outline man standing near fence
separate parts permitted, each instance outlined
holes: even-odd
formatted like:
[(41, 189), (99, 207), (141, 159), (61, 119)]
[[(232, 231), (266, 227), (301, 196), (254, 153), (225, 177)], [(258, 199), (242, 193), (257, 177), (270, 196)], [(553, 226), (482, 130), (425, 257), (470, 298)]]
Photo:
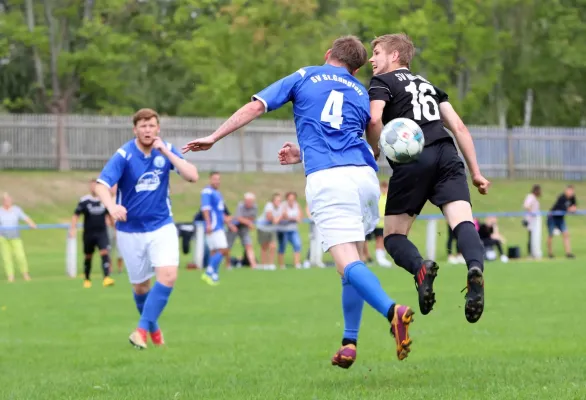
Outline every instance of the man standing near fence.
[(239, 202), (235, 213), (232, 218), (232, 222), (237, 228), (237, 232), (229, 231), (227, 234), (228, 248), (231, 249), (237, 237), (239, 237), (250, 265), (251, 270), (256, 268), (256, 260), (254, 250), (252, 243), (251, 232), (255, 227), (254, 223), (258, 213), (255, 194), (248, 192), (244, 194), (244, 200)]
[[(133, 117), (135, 139), (129, 141), (119, 148), (104, 167), (99, 177), (96, 192), (98, 196), (116, 222), (119, 248), (125, 263), (130, 282), (133, 286), (134, 298), (140, 317), (137, 328), (132, 332), (129, 338), (130, 343), (137, 348), (144, 350), (147, 346), (147, 335), (149, 334), (154, 345), (164, 345), (164, 339), (158, 324), (158, 319), (167, 304), (176, 280), (179, 261), (179, 244), (176, 226), (173, 222), (169, 191), (170, 170), (176, 170), (185, 181), (194, 182), (198, 181), (198, 173), (195, 166), (185, 161), (180, 153), (169, 143), (163, 141), (158, 135), (160, 130), (158, 113), (151, 109), (141, 109)], [(118, 183), (116, 204), (111, 196), (109, 189)], [(151, 290), (151, 279), (155, 275), (156, 281)]]
[(106, 208), (96, 196), (96, 179), (90, 180), (90, 194), (81, 197), (74, 211), (71, 221), (71, 225), (69, 231), (69, 237), (72, 238), (76, 236), (76, 229), (79, 218), (82, 213), (84, 218), (83, 235), (84, 269), (85, 278), (83, 288), (91, 288), (92, 284), (90, 279), (92, 259), (95, 248), (97, 247), (101, 258), (103, 274), (103, 286), (106, 287), (114, 285), (114, 281), (110, 276), (110, 268), (109, 241), (107, 227), (107, 220), (111, 219)]
[(548, 236), (547, 244), (549, 257), (554, 258), (552, 243), (553, 237), (557, 230), (562, 233), (565, 252), (567, 258), (575, 258), (574, 254), (571, 251), (570, 238), (565, 219), (565, 213), (571, 213), (576, 211), (577, 204), (573, 185), (568, 185), (562, 194), (557, 199), (554, 205), (553, 205), (547, 218)]

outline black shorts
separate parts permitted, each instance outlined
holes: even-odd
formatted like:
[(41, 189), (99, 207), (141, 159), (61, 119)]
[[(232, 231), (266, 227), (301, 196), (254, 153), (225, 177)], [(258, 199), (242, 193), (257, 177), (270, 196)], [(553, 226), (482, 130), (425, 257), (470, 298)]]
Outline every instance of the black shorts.
[(109, 249), (109, 239), (107, 231), (101, 231), (99, 232), (84, 232), (83, 237), (83, 248), (84, 254), (92, 254), (96, 246), (100, 250)]
[(385, 215), (397, 215), (406, 213), (411, 216), (420, 214), (427, 200), (441, 209), (442, 205), (455, 201), (462, 200), (470, 203), (470, 194), (464, 164), (457, 151), (453, 139), (447, 138), (435, 142), (424, 148), (418, 160), (410, 163), (399, 164), (388, 160), (394, 172), (389, 181), (388, 193), (385, 210)]

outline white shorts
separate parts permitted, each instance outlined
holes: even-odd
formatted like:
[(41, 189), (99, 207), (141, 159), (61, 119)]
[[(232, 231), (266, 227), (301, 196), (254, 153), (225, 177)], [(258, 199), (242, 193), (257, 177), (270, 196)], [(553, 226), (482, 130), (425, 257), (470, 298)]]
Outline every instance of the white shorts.
[(379, 210), (378, 203), (380, 195), (380, 187), (376, 172), (369, 166), (347, 166), (318, 171), (309, 175), (306, 184), (306, 197), (313, 220), (322, 239), (322, 246), (324, 251), (338, 244), (364, 241), (367, 234), (373, 231), (379, 220)]
[(153, 268), (167, 266), (179, 266), (179, 243), (177, 229), (175, 225), (171, 223), (151, 232), (139, 233), (132, 233), (117, 231), (117, 236), (118, 248), (126, 266), (130, 283), (135, 284), (142, 283), (152, 278), (155, 273)]
[(228, 248), (227, 238), (224, 230), (220, 229), (212, 232), (212, 233), (206, 235), (206, 242), (208, 247), (210, 251), (226, 249)]

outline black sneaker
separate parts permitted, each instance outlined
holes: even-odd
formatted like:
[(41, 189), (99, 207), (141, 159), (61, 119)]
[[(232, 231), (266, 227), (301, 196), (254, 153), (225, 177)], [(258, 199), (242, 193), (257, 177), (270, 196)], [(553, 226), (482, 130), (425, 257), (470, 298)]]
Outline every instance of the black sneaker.
[(576, 256), (572, 253), (567, 253), (566, 256), (568, 259), (574, 259), (575, 257)]
[(419, 305), (421, 313), (424, 315), (428, 314), (433, 308), (435, 301), (435, 294), (433, 291), (433, 283), (435, 278), (436, 278), (439, 267), (434, 261), (429, 260), (425, 260), (417, 272), (414, 277), (416, 286), (418, 293)]
[(475, 266), (468, 271), (467, 280), (467, 292), (465, 298), (466, 299), (465, 306), (465, 315), (468, 322), (473, 323), (477, 322), (480, 318), (483, 312), (484, 306), (484, 282), (483, 273), (480, 268)]

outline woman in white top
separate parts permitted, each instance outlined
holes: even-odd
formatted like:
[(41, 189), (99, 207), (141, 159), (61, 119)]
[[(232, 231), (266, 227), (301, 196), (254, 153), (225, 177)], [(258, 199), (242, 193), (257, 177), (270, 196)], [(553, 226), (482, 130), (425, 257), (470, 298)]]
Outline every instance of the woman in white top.
[(533, 226), (535, 219), (535, 214), (540, 212), (540, 205), (539, 198), (541, 195), (541, 189), (540, 185), (536, 184), (532, 187), (532, 191), (525, 198), (523, 206), (527, 213), (523, 221), (524, 226), (528, 229), (528, 243), (527, 247), (528, 255), (532, 257), (531, 247), (531, 243)]
[(278, 263), (282, 270), (285, 268), (284, 255), (286, 249), (287, 243), (291, 243), (294, 251), (294, 262), (295, 268), (300, 269), (301, 267), (301, 258), (300, 254), (301, 250), (301, 241), (298, 229), (298, 225), (302, 218), (301, 210), (297, 201), (297, 196), (295, 192), (290, 192), (286, 194), (286, 202), (281, 205), (281, 218), (280, 225), (278, 229)]
[(20, 237), (20, 230), (16, 229), (1, 229), (2, 227), (11, 228), (19, 227), (19, 221), (23, 220), (32, 228), (36, 228), (36, 224), (24, 213), (20, 207), (13, 205), (11, 197), (6, 193), (3, 194), (3, 203), (0, 209), (0, 252), (2, 256), (4, 266), (8, 281), (13, 283), (14, 279), (14, 270), (13, 259), (15, 260), (25, 280), (30, 280), (27, 261), (24, 249), (23, 243)]
[(279, 223), (281, 218), (281, 194), (277, 193), (274, 193), (270, 202), (268, 202), (265, 206), (262, 214), (257, 221), (257, 239), (261, 247), (261, 252), (259, 269), (275, 270), (276, 268), (274, 263), (276, 248), (275, 240), (276, 236), (276, 227)]

